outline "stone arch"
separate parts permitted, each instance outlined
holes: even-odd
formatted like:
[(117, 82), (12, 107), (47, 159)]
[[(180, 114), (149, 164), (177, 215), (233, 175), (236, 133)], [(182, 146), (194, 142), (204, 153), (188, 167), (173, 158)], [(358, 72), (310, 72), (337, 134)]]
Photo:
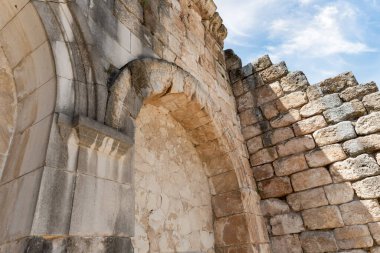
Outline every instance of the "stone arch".
[(204, 86), (191, 75), (177, 66), (162, 60), (152, 59), (143, 59), (133, 61), (126, 66), (117, 79), (110, 92), (106, 116), (106, 124), (133, 137), (134, 133), (135, 120), (143, 104), (150, 104), (164, 107), (186, 130), (201, 159), (207, 166), (207, 173), (212, 196), (212, 204), (214, 216), (215, 247), (225, 250), (239, 250), (239, 252), (247, 252), (260, 244), (267, 241), (264, 224), (260, 214), (258, 203), (259, 198), (254, 189), (249, 172), (249, 166), (239, 133), (234, 129), (238, 129), (223, 115), (218, 103), (213, 100)]

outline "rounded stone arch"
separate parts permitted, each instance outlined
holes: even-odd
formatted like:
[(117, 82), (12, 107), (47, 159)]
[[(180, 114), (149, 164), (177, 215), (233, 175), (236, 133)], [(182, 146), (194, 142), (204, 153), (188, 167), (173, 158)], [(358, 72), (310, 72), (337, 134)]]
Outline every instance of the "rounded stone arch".
[(267, 241), (264, 224), (259, 211), (259, 197), (255, 191), (249, 171), (249, 166), (246, 153), (242, 143), (239, 130), (222, 112), (217, 102), (212, 99), (207, 90), (207, 86), (203, 85), (194, 77), (179, 67), (171, 63), (161, 60), (148, 58), (132, 61), (122, 71), (111, 88), (106, 115), (106, 124), (134, 137), (135, 121), (143, 104), (149, 104), (165, 108), (173, 118), (181, 124), (186, 131), (202, 162), (206, 164), (206, 172), (212, 197), (212, 206), (214, 217), (215, 247), (224, 250), (239, 250), (239, 252), (248, 252), (258, 245)]

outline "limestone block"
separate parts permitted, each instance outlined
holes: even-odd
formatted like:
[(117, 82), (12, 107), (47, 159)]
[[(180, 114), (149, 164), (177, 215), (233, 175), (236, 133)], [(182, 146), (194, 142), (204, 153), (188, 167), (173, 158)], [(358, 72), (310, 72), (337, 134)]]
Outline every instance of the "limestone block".
[(327, 95), (317, 99), (313, 100), (301, 108), (300, 113), (302, 117), (306, 117), (315, 116), (313, 115), (319, 114), (328, 109), (340, 106), (342, 103), (341, 99), (340, 99), (338, 94), (330, 94), (332, 95)]
[[(214, 224), (215, 238), (215, 242), (216, 246), (223, 246), (240, 244), (245, 243), (250, 243), (249, 233), (249, 229), (247, 226), (247, 215), (240, 214), (238, 215), (230, 216), (217, 219)], [(234, 230), (236, 227), (240, 227), (239, 231)]]
[(300, 107), (308, 103), (308, 100), (305, 92), (298, 91), (284, 96), (276, 100), (276, 105), (279, 111), (282, 112), (286, 112), (292, 109)]
[(258, 136), (248, 140), (247, 142), (247, 146), (249, 154), (252, 154), (263, 148), (263, 144), (262, 137), (260, 136)]
[(362, 84), (357, 86), (349, 87), (344, 90), (341, 92), (340, 93), (340, 97), (341, 97), (343, 101), (349, 101), (354, 99), (358, 99), (361, 100), (364, 96), (375, 92), (379, 90), (378, 89), (376, 83), (372, 82), (368, 82), (370, 83)]
[(265, 147), (267, 147), (272, 146), (289, 139), (293, 137), (294, 137), (294, 135), (293, 130), (289, 127), (284, 127), (286, 128), (282, 128), (276, 129), (272, 131), (266, 132), (263, 136), (263, 142)]
[(239, 187), (236, 175), (234, 171), (230, 171), (225, 173), (224, 173), (213, 176), (209, 178), (211, 190), (211, 192), (213, 195), (231, 191), (236, 190), (239, 188)]
[(283, 214), (290, 212), (290, 209), (288, 205), (285, 201), (278, 199), (272, 198), (274, 199), (266, 199), (261, 201), (261, 210), (263, 215), (272, 217), (276, 215)]
[(355, 129), (358, 135), (366, 135), (374, 133), (380, 131), (380, 112), (374, 112), (370, 114), (359, 118), (355, 125)]
[(258, 187), (258, 190), (260, 195), (263, 199), (272, 198), (285, 196), (293, 192), (292, 185), (291, 187), (290, 179), (287, 177), (275, 177), (275, 178), (262, 181), (261, 181), (257, 183)]
[(272, 231), (273, 235), (283, 235), (297, 233), (304, 231), (304, 228), (302, 219), (299, 213), (288, 213), (286, 214), (282, 214), (275, 216), (270, 219), (270, 224), (272, 228)]
[(332, 183), (332, 181), (329, 173), (327, 169), (325, 168), (314, 168), (316, 169), (311, 169), (304, 171), (291, 175), (291, 179), (293, 188), (296, 191), (300, 191)]
[(278, 155), (276, 150), (274, 147), (272, 148), (263, 149), (259, 151), (252, 155), (251, 154), (250, 161), (252, 166), (256, 166), (271, 162), (277, 159), (278, 157)]
[(301, 233), (300, 238), (301, 244), (304, 251), (304, 252), (309, 253), (335, 252), (338, 250), (336, 242), (334, 236), (332, 232), (324, 231), (306, 231)]
[(380, 221), (380, 208), (379, 204), (377, 200), (359, 200), (348, 203), (340, 205), (340, 209), (345, 225), (349, 225), (364, 224), (371, 222)]
[(344, 225), (342, 218), (342, 217), (337, 206), (323, 206), (325, 207), (320, 207), (306, 210), (302, 212), (302, 216), (304, 221), (305, 227), (308, 229), (314, 230), (319, 229), (325, 229), (332, 228), (343, 227)]
[(316, 85), (312, 85), (308, 87), (307, 88), (306, 90), (308, 98), (310, 101), (315, 100), (322, 97), (323, 95), (323, 93), (319, 85), (317, 83)]
[(353, 126), (351, 122), (349, 121), (344, 121), (332, 126), (326, 127), (316, 131), (313, 134), (314, 139), (318, 146), (323, 146), (336, 143), (354, 138), (357, 136)]
[(247, 140), (253, 137), (257, 136), (270, 129), (270, 126), (268, 122), (267, 121), (263, 121), (256, 124), (248, 126), (242, 129), (242, 133), (245, 140)]
[(299, 121), (292, 125), (296, 136), (304, 135), (312, 133), (319, 129), (327, 126), (327, 124), (323, 116), (319, 115), (312, 117)]
[(290, 72), (288, 75), (281, 79), (281, 85), (285, 93), (289, 93), (297, 91), (305, 91), (306, 89), (309, 85), (309, 83), (304, 73), (300, 71), (295, 71), (297, 72)]
[(259, 109), (255, 108), (254, 108), (243, 111), (239, 114), (241, 126), (244, 127), (263, 121), (263, 117)]
[(330, 204), (334, 204), (332, 205), (346, 203), (352, 201), (354, 196), (354, 192), (352, 188), (350, 183), (341, 183), (339, 184), (332, 184), (324, 187), (325, 192), (328, 200)]
[(376, 163), (375, 159), (367, 154), (363, 154), (355, 158), (349, 158), (344, 161), (335, 163), (330, 166), (330, 171), (332, 175), (335, 182), (350, 181), (358, 180), (366, 177), (375, 175), (380, 174), (380, 166)]
[(378, 247), (371, 248), (370, 253), (380, 253), (380, 246), (376, 246)]
[(347, 158), (347, 156), (340, 145), (338, 144), (332, 144), (332, 145), (321, 147), (312, 151), (308, 152), (305, 156), (307, 162), (310, 167), (318, 167), (327, 165), (337, 161), (343, 160)]
[(238, 112), (241, 112), (246, 110), (251, 109), (254, 107), (255, 107), (255, 101), (253, 96), (251, 92), (246, 92), (246, 93), (237, 98), (236, 99), (237, 106)]
[(370, 177), (354, 183), (353, 182), (352, 186), (356, 193), (358, 197), (363, 199), (380, 198), (380, 176), (376, 176), (374, 177)]
[(247, 77), (253, 74), (253, 65), (250, 63), (246, 64), (248, 65), (243, 66), (241, 72), (242, 70), (242, 75), (243, 77)]
[(378, 245), (379, 243), (380, 245), (380, 222), (376, 222), (374, 223), (369, 223), (368, 225), (370, 232), (372, 236)]
[(242, 80), (239, 80), (232, 84), (232, 90), (235, 97), (241, 96), (242, 95), (246, 93), (250, 90), (250, 88), (247, 84), (247, 82), (243, 82)]
[(287, 201), (293, 210), (296, 211), (318, 207), (328, 205), (328, 202), (325, 195), (323, 188), (315, 188), (317, 189), (313, 189), (301, 192), (290, 194), (287, 197)]
[(326, 94), (335, 93), (340, 91), (347, 87), (350, 87), (358, 85), (357, 81), (352, 72), (347, 72), (339, 75), (335, 77), (326, 79), (320, 83), (319, 84), (323, 93)]
[(308, 135), (307, 136), (299, 137), (294, 138), (289, 140), (284, 143), (280, 144), (277, 146), (278, 150), (278, 154), (282, 157), (302, 152), (313, 149), (315, 146), (314, 140), (313, 140), (312, 136)]
[(266, 103), (274, 100), (279, 98), (279, 97), (283, 96), (283, 92), (279, 82), (275, 82), (267, 85), (258, 87), (255, 92), (255, 94), (257, 98), (257, 105), (259, 106)]
[(303, 252), (301, 246), (298, 235), (284, 235), (286, 236), (281, 236), (271, 237), (271, 244), (272, 252), (291, 253), (301, 253)]
[(231, 191), (233, 192), (224, 193), (216, 195), (217, 196), (212, 196), (212, 206), (216, 217), (222, 217), (231, 215), (243, 212), (242, 197), (240, 192), (238, 191)]
[(260, 75), (264, 83), (271, 83), (279, 79), (284, 76), (288, 73), (287, 67), (285, 63), (286, 62), (281, 62), (278, 64), (276, 64), (269, 67), (261, 72), (260, 71)]
[(353, 226), (348, 226), (341, 228), (337, 228), (334, 230), (334, 234), (337, 242), (338, 247), (341, 249), (347, 249), (364, 248), (371, 247), (373, 244), (373, 240), (371, 236), (367, 226), (365, 225), (355, 225)]
[(378, 92), (367, 95), (364, 97), (363, 98), (363, 103), (368, 112), (379, 111), (380, 109), (380, 91), (378, 91)]
[(380, 150), (380, 134), (373, 134), (367, 136), (361, 137), (351, 140), (349, 140), (343, 143), (343, 149), (351, 156), (355, 156), (359, 155), (363, 153), (371, 153)]
[(252, 168), (254, 178), (258, 181), (259, 181), (263, 180), (268, 179), (274, 176), (273, 166), (270, 164), (263, 164), (265, 165), (257, 166)]
[(272, 63), (268, 55), (264, 55), (256, 60), (252, 63), (254, 72), (258, 72), (261, 71), (271, 66), (272, 64)]
[(273, 162), (274, 169), (277, 176), (286, 176), (309, 168), (306, 162), (305, 158), (303, 154), (297, 154), (299, 155), (295, 155), (282, 158), (277, 160)]
[(270, 122), (270, 125), (274, 128), (279, 128), (288, 126), (300, 120), (301, 118), (298, 110), (292, 109), (288, 111), (288, 113), (280, 115), (274, 119), (273, 118)]
[(270, 102), (265, 104), (261, 106), (260, 107), (262, 112), (266, 119), (270, 120), (271, 119), (279, 115), (280, 112), (279, 111), (277, 108), (275, 101), (274, 102)]
[(351, 120), (356, 119), (366, 114), (366, 110), (363, 105), (361, 101), (355, 99), (350, 102), (347, 102), (338, 107), (326, 110), (323, 114), (326, 119), (327, 123), (338, 123), (345, 120)]

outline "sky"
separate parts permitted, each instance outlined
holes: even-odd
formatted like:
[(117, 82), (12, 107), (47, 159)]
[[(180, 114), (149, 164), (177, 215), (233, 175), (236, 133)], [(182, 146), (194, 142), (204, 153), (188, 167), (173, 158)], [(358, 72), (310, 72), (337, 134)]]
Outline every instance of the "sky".
[(232, 48), (241, 58), (244, 65), (253, 61), (264, 54), (268, 54), (274, 62), (286, 61), (289, 71), (302, 70), (306, 75), (310, 83), (313, 84), (347, 71), (353, 71), (359, 83), (366, 83), (374, 80), (379, 86), (380, 82), (380, 0), (214, 0), (228, 30), (228, 35), (225, 41), (225, 49)]

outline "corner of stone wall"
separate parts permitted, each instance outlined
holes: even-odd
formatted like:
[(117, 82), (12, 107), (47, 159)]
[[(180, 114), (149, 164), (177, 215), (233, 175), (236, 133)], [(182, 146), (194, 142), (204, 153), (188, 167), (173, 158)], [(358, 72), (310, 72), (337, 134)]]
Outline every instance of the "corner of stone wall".
[(349, 72), (325, 80), (315, 85), (311, 85), (302, 71), (289, 72), (285, 63), (273, 64), (267, 54), (254, 62), (243, 67), (240, 59), (229, 49), (225, 53), (227, 67), (240, 119), (243, 134), (250, 156), (251, 167), (261, 198), (261, 206), (271, 240), (271, 248), (273, 252), (334, 252), (357, 249), (364, 250), (359, 252), (380, 252), (380, 165), (380, 93), (374, 82), (359, 85), (353, 74)]

